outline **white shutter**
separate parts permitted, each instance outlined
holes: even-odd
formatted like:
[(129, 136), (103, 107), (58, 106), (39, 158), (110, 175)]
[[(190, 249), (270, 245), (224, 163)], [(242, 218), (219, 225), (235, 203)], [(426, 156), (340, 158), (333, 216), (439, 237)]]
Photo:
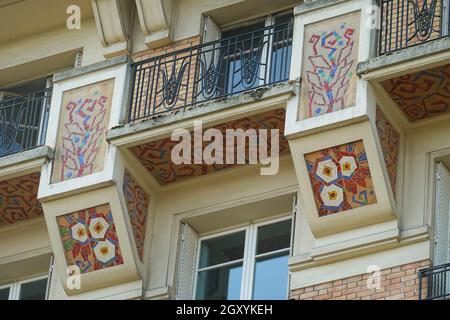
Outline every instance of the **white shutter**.
[(189, 300), (193, 299), (194, 285), (194, 278), (196, 267), (196, 258), (198, 241), (198, 237), (196, 232), (185, 222), (182, 226), (182, 231), (180, 249), (180, 255), (178, 271), (177, 284), (177, 289), (176, 300)]
[(293, 256), (294, 243), (295, 239), (295, 234), (296, 218), (298, 205), (297, 204), (297, 196), (296, 193), (293, 197), (292, 217), (291, 226), (291, 236), (290, 251), (290, 255)]
[(203, 41), (203, 43), (218, 40), (220, 39), (220, 30), (218, 26), (213, 19), (209, 16), (205, 16), (204, 19)]
[(435, 234), (434, 265), (441, 265), (450, 262), (449, 256), (450, 244), (449, 233), (450, 235), (449, 223), (450, 201), (450, 173), (446, 166), (439, 161), (437, 165), (436, 184), (436, 198), (435, 221)]
[(54, 262), (54, 257), (52, 254), (50, 261), (49, 271), (48, 274), (46, 290), (45, 296), (45, 300), (49, 300), (51, 291), (53, 288), (53, 280)]

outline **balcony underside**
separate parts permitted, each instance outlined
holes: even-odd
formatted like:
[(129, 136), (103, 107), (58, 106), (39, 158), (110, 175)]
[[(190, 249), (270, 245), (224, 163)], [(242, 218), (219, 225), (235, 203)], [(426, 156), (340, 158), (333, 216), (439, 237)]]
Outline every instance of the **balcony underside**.
[(31, 219), (43, 216), (43, 211), (40, 203), (37, 199), (37, 195), (40, 178), (40, 174), (35, 172), (22, 176), (6, 180), (0, 182), (0, 228), (4, 226)]
[(382, 86), (401, 110), (407, 119), (411, 122), (415, 122), (421, 120), (448, 114), (450, 111), (450, 64), (440, 66), (392, 78), (381, 82)]
[[(210, 165), (204, 164), (196, 164), (192, 161), (192, 164), (174, 164), (171, 158), (171, 151), (178, 142), (172, 141), (170, 137), (166, 138), (142, 144), (130, 148), (131, 152), (160, 185), (164, 185), (225, 170), (239, 166), (248, 165), (248, 141), (246, 145), (245, 164), (214, 164)], [(223, 144), (225, 153), (226, 138), (225, 130), (230, 129), (243, 129), (244, 131), (248, 129), (254, 129), (257, 131), (260, 129), (279, 129), (279, 152), (280, 156), (285, 155), (290, 153), (289, 147), (284, 135), (285, 110), (281, 108), (250, 116), (241, 118), (237, 120), (231, 120), (212, 127), (217, 129), (223, 134), (224, 138)], [(237, 147), (234, 150), (234, 159), (238, 159), (237, 153)], [(270, 156), (270, 144), (268, 144), (268, 153)], [(207, 145), (204, 143), (203, 148)], [(192, 153), (192, 160), (194, 156)]]

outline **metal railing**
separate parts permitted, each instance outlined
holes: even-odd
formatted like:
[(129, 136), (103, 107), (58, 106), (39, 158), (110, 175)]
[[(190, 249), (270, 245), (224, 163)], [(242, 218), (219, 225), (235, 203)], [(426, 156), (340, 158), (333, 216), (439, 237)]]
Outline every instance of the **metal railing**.
[(293, 29), (293, 20), (288, 22), (271, 26), (255, 31), (228, 38), (202, 44), (138, 62), (132, 64), (132, 90), (128, 121), (132, 121), (165, 113), (195, 105), (199, 103), (232, 95), (248, 90), (287, 80), (289, 76)]
[(0, 101), (0, 157), (19, 152), (39, 146), (45, 143), (45, 139), (52, 92), (52, 89), (45, 90), (31, 93), (22, 96)]
[(378, 34), (378, 55), (382, 55), (394, 52), (402, 49), (449, 36), (449, 0), (379, 0), (381, 12), (381, 19), (380, 30)]
[(418, 274), (419, 278), (419, 300), (441, 300), (450, 299), (450, 263), (441, 265), (420, 270)]

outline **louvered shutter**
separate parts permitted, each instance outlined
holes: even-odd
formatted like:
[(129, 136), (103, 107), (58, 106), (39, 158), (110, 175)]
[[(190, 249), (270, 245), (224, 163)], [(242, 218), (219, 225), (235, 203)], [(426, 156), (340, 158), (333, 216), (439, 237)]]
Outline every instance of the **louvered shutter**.
[(449, 223), (450, 201), (450, 174), (448, 169), (443, 163), (439, 162), (437, 165), (436, 186), (436, 200), (435, 223), (435, 236), (434, 265), (444, 264), (450, 262), (449, 256), (450, 244), (449, 233), (450, 235)]
[(194, 278), (196, 266), (195, 266), (197, 250), (198, 241), (198, 237), (196, 232), (185, 222), (182, 226), (182, 232), (180, 248), (180, 255), (178, 271), (177, 284), (177, 289), (176, 300), (189, 300), (193, 299), (194, 285)]

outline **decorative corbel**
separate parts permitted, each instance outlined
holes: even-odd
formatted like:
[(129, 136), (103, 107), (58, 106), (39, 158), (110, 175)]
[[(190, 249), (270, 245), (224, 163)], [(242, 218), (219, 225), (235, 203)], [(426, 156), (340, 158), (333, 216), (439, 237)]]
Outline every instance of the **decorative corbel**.
[(140, 25), (145, 37), (145, 43), (150, 48), (157, 48), (168, 44), (172, 42), (172, 18), (174, 11), (175, 0), (135, 0)]
[(97, 29), (101, 43), (104, 48), (104, 57), (109, 58), (122, 55), (129, 54), (131, 31), (132, 14), (133, 8), (132, 0), (91, 0)]

